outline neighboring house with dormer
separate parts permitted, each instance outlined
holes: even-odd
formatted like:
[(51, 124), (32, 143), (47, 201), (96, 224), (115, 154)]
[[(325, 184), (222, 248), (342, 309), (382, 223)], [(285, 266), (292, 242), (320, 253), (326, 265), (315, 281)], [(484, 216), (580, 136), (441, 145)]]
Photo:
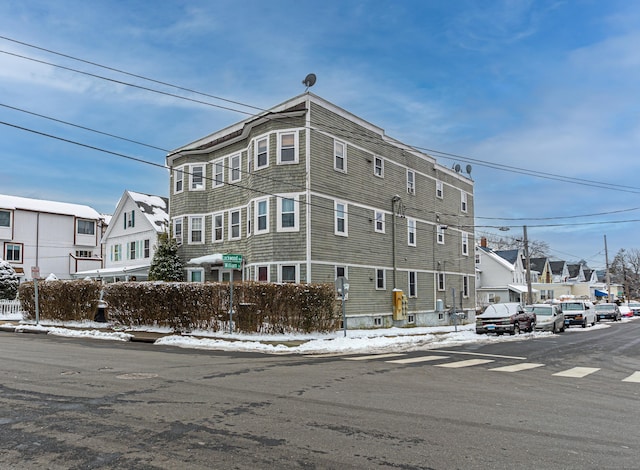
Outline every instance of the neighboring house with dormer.
[(583, 269), (583, 264), (579, 263), (574, 263), (572, 264), (567, 264), (567, 268), (569, 273), (567, 280), (569, 282), (573, 282), (578, 283), (585, 282), (586, 280)]
[(126, 190), (118, 203), (102, 241), (105, 253), (105, 263), (103, 268), (76, 273), (75, 277), (83, 277), (98, 278), (110, 281), (147, 280), (150, 266), (157, 246), (159, 234), (169, 232), (168, 199), (164, 197), (144, 194)]
[(0, 256), (11, 264), (19, 275), (21, 282), (32, 279), (31, 272), (32, 268), (39, 268), (40, 276), (45, 278), (52, 274), (59, 279), (70, 279), (77, 271), (102, 267), (100, 236), (103, 226), (103, 220), (98, 212), (89, 206), (6, 195), (0, 195), (0, 245), (2, 252)]
[(559, 283), (566, 282), (570, 275), (567, 265), (566, 261), (562, 260), (556, 260), (548, 262), (550, 267), (552, 275), (552, 283)]
[(530, 258), (530, 268), (532, 275), (532, 282), (549, 283), (552, 281), (552, 276), (548, 258), (544, 257), (538, 257), (534, 258)]
[[(519, 302), (524, 301), (528, 288), (526, 284), (526, 273), (524, 265), (522, 249), (494, 251), (485, 246), (476, 246), (476, 281), (477, 303), (480, 308), (492, 303)], [(535, 297), (537, 290), (532, 289), (532, 293)]]
[[(340, 277), (348, 278), (349, 292), (345, 308), (348, 327), (367, 327), (410, 324), (425, 325), (450, 324), (447, 313), (436, 310), (440, 304), (451, 305), (454, 290), (458, 307), (460, 293), (464, 309), (471, 311), (475, 306), (473, 246), (474, 220), (474, 183), (469, 176), (436, 162), (436, 158), (387, 136), (384, 130), (311, 93), (305, 93), (272, 108), (173, 151), (166, 157), (171, 176), (170, 205), (173, 236), (181, 243), (179, 254), (186, 266), (187, 281), (228, 281), (231, 271), (222, 267), (222, 254), (241, 254), (243, 260), (242, 269), (233, 271), (233, 278), (265, 282), (334, 283)], [(404, 292), (407, 307), (397, 316), (393, 310), (393, 290)]]

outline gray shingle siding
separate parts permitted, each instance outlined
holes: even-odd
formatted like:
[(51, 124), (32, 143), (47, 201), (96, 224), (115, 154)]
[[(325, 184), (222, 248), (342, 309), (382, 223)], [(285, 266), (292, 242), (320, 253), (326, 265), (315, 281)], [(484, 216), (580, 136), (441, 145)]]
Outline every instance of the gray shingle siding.
[[(406, 299), (409, 313), (422, 314), (435, 311), (436, 299), (442, 299), (451, 304), (451, 288), (461, 293), (464, 277), (468, 277), (469, 295), (464, 301), (464, 307), (472, 310), (475, 306), (473, 240), (473, 181), (437, 164), (435, 159), (385, 137), (382, 130), (312, 95), (302, 95), (286, 104), (310, 103), (309, 129), (304, 116), (250, 123), (228, 136), (213, 134), (210, 145), (203, 138), (198, 144), (202, 149), (195, 153), (183, 149), (170, 158), (174, 168), (195, 163), (206, 163), (206, 190), (194, 192), (188, 188), (189, 177), (185, 176), (185, 191), (175, 195), (172, 172), (170, 198), (171, 217), (184, 216), (182, 245), (180, 253), (184, 260), (210, 253), (242, 253), (247, 263), (247, 275), (254, 278), (257, 266), (269, 266), (270, 281), (278, 281), (278, 265), (296, 263), (301, 282), (335, 282), (336, 266), (345, 266), (351, 287), (346, 309), (349, 316), (391, 316), (391, 292), (393, 288), (392, 199), (396, 194), (401, 197), (404, 217), (396, 217), (396, 285), (408, 295), (408, 273), (415, 270), (417, 277), (417, 296)], [(277, 231), (278, 194), (295, 194), (298, 198), (298, 230), (290, 232)], [(225, 185), (212, 188), (214, 160), (228, 156), (242, 154), (241, 179), (237, 184), (229, 184), (227, 168), (224, 173)], [(293, 164), (277, 164), (278, 131), (298, 132), (298, 162)], [(205, 244), (193, 245), (187, 242), (189, 233), (188, 215), (205, 214)], [(268, 197), (269, 228), (267, 233), (256, 233), (255, 201)], [(254, 156), (256, 139), (269, 136), (269, 164), (263, 168), (255, 168)], [(335, 234), (335, 201), (345, 202), (347, 209), (347, 237)], [(228, 240), (230, 208), (241, 209), (240, 240)], [(224, 211), (224, 242), (212, 243), (212, 214)], [(334, 170), (334, 143), (336, 139), (346, 145), (345, 171)], [(383, 212), (385, 220), (384, 234), (375, 231), (375, 211)], [(408, 217), (415, 220), (415, 246), (408, 246)], [(384, 269), (386, 281), (385, 289), (376, 289), (376, 269)], [(415, 173), (415, 193), (407, 193), (407, 168)], [(436, 278), (438, 272), (446, 272), (446, 291), (437, 291)], [(376, 156), (384, 160), (384, 177), (377, 176), (374, 172)], [(444, 245), (436, 242), (437, 224), (446, 225)], [(462, 232), (468, 233), (468, 256), (462, 256)], [(444, 198), (436, 197), (436, 181), (443, 183)], [(467, 194), (467, 212), (461, 211), (461, 191)], [(247, 235), (247, 218), (251, 219), (251, 236)], [(307, 161), (307, 142), (311, 158)]]

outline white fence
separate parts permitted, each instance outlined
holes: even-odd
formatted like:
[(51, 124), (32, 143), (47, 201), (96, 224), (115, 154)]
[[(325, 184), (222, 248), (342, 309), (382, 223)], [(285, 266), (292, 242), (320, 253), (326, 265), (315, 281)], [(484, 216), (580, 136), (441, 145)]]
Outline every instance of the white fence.
[(19, 300), (0, 300), (0, 317), (4, 316), (20, 314), (22, 312), (21, 305)]

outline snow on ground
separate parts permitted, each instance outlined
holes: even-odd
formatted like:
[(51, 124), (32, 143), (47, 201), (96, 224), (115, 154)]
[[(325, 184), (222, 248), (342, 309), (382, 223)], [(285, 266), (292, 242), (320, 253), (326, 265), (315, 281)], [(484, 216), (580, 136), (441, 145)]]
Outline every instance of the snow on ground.
[[(520, 341), (553, 336), (548, 332), (525, 333), (518, 335), (476, 335), (474, 324), (457, 326), (457, 332), (455, 326), (348, 330), (345, 335), (343, 330), (330, 333), (265, 335), (232, 333), (220, 331), (216, 332), (197, 330), (188, 335), (175, 335), (168, 328), (142, 327), (120, 331), (108, 324), (92, 322), (44, 322), (39, 325), (28, 324), (17, 318), (0, 317), (0, 320), (15, 320), (16, 331), (40, 332), (60, 336), (89, 338), (120, 341), (129, 341), (136, 333), (149, 332), (158, 334), (160, 338), (156, 340), (155, 344), (186, 348), (269, 353), (274, 354), (349, 354), (403, 352), (440, 348), (472, 343), (483, 344), (512, 341)], [(586, 328), (576, 327), (567, 328), (565, 334), (587, 333), (612, 327), (610, 322), (600, 322), (595, 326)], [(621, 320), (625, 322), (636, 320), (635, 318)]]

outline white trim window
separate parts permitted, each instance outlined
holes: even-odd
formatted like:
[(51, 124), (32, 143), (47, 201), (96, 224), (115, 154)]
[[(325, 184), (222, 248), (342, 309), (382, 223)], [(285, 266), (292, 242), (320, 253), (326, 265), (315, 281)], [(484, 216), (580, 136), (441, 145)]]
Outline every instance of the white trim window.
[(182, 217), (178, 217), (173, 220), (173, 237), (178, 245), (182, 245), (183, 241), (183, 221)]
[(408, 235), (407, 241), (409, 246), (416, 246), (416, 220), (412, 218), (407, 218), (407, 237)]
[(347, 173), (347, 147), (345, 143), (338, 140), (334, 140), (334, 170)]
[(116, 262), (122, 261), (122, 245), (120, 244), (115, 244), (111, 246), (110, 255), (111, 261)]
[(384, 160), (382, 157), (376, 156), (374, 158), (374, 175), (381, 178), (384, 178)]
[(268, 147), (269, 141), (269, 137), (265, 136), (256, 140), (254, 146), (255, 158), (255, 162), (254, 167), (256, 170), (267, 167), (269, 163)]
[(298, 163), (299, 159), (298, 150), (298, 132), (293, 132), (290, 131), (278, 133), (277, 164), (293, 164)]
[(225, 163), (224, 158), (220, 158), (213, 162), (213, 184), (212, 182), (214, 188), (224, 185), (224, 171)]
[(229, 240), (236, 240), (241, 238), (241, 210), (230, 210), (229, 213)]
[(192, 165), (190, 168), (190, 190), (205, 190), (204, 176), (205, 170), (205, 165)]
[(194, 282), (203, 283), (204, 281), (204, 268), (199, 267), (201, 268), (187, 268), (187, 281), (190, 282)]
[(463, 282), (462, 291), (464, 299), (469, 297), (469, 276), (465, 275), (464, 277), (463, 275)]
[(204, 216), (189, 216), (189, 244), (204, 244)]
[(281, 195), (277, 197), (277, 230), (284, 232), (292, 232), (299, 231), (299, 206), (298, 195)]
[(222, 242), (224, 239), (224, 215), (223, 211), (218, 213), (214, 213), (212, 217), (212, 230), (213, 242), (216, 243)]
[(81, 219), (77, 219), (77, 226), (76, 230), (78, 235), (95, 235), (95, 221), (93, 220)]
[(278, 265), (279, 282), (284, 283), (298, 283), (299, 281), (298, 275), (299, 273), (298, 265)]
[(469, 254), (469, 234), (463, 231), (462, 236), (461, 243), (461, 247), (462, 255), (464, 256), (468, 256)]
[(0, 227), (5, 228), (11, 228), (12, 211), (6, 210), (0, 210)]
[(374, 213), (374, 228), (375, 232), (381, 233), (385, 233), (385, 214), (383, 211), (375, 210)]
[(417, 296), (417, 272), (415, 271), (409, 271), (408, 274), (408, 296), (411, 298), (416, 298)]
[(385, 269), (380, 268), (376, 268), (376, 290), (386, 290), (386, 274)]
[(334, 234), (342, 236), (348, 236), (348, 208), (347, 203), (339, 201), (334, 201), (334, 211), (335, 217)]
[(463, 191), (461, 191), (461, 212), (462, 212), (466, 213), (468, 208), (467, 199), (467, 193)]
[(481, 255), (480, 253), (476, 253), (475, 256), (475, 264), (477, 265), (481, 264)]
[(440, 199), (443, 199), (443, 182), (440, 180), (436, 180), (436, 197)]
[(406, 177), (407, 193), (410, 194), (415, 194), (416, 189), (415, 184), (415, 173), (413, 170), (407, 169), (406, 173)]
[(9, 262), (18, 263), (23, 263), (23, 243), (5, 243), (4, 256), (4, 260)]
[(446, 290), (445, 277), (445, 273), (441, 272), (437, 273), (437, 290), (440, 291), (444, 291)]
[(437, 243), (440, 244), (445, 244), (445, 236), (444, 238), (445, 230), (445, 226), (441, 225), (437, 225), (436, 227), (437, 233)]
[(179, 168), (174, 170), (173, 175), (174, 173), (174, 194), (180, 193), (183, 192), (184, 188), (184, 172), (182, 168), (182, 167)]
[(241, 154), (236, 154), (229, 157), (229, 182), (233, 183), (241, 181)]
[(254, 203), (255, 219), (255, 234), (261, 234), (269, 232), (269, 198), (257, 199)]

